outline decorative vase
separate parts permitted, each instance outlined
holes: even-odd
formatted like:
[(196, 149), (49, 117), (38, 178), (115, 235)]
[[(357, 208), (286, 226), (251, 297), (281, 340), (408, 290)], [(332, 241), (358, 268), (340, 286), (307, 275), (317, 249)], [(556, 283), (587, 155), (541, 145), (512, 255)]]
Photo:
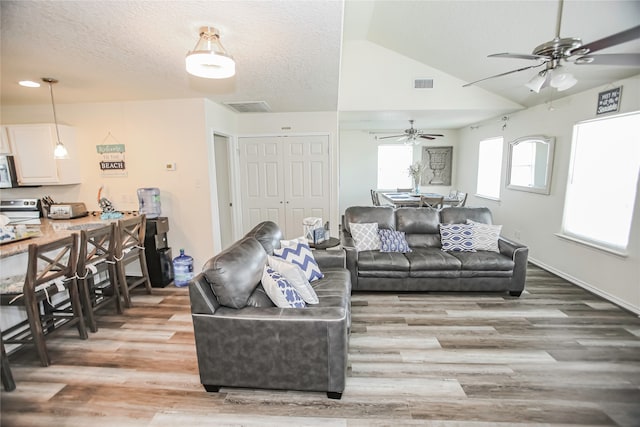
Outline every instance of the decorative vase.
[(413, 193), (416, 194), (420, 194), (420, 190), (421, 178), (420, 174), (418, 174), (412, 176), (413, 182)]

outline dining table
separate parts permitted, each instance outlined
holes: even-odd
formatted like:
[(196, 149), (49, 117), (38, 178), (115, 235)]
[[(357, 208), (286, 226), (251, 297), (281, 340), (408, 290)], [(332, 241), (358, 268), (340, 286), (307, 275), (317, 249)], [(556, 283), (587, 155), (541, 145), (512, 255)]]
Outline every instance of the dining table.
[(400, 207), (419, 207), (420, 205), (421, 196), (432, 198), (436, 198), (443, 197), (443, 204), (454, 206), (460, 202), (457, 198), (453, 198), (441, 194), (428, 192), (423, 193), (403, 192), (379, 192), (380, 200), (381, 204), (391, 205), (397, 208)]

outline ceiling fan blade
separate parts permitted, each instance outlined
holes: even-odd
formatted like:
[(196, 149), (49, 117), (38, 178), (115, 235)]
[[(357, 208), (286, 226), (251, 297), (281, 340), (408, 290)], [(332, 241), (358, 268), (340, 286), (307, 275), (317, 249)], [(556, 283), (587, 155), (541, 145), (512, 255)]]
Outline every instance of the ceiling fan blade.
[(488, 77), (463, 85), (463, 87), (466, 87), (474, 84), (480, 82), (490, 79), (496, 78), (522, 71), (541, 66), (545, 64), (544, 63), (540, 64), (524, 67), (514, 70), (499, 74)]
[(394, 138), (403, 137), (406, 135), (392, 135), (390, 136), (384, 136), (382, 137), (376, 136), (376, 139), (383, 139)]
[(547, 56), (531, 54), (504, 53), (498, 53), (494, 54), (488, 55), (488, 57), (493, 58), (510, 58), (517, 59), (536, 60), (540, 60), (547, 61), (551, 59)]
[(591, 53), (610, 47), (630, 41), (640, 38), (640, 25), (629, 29), (583, 45), (573, 50), (568, 54), (572, 56), (574, 50), (578, 54), (582, 54)]
[(581, 65), (604, 65), (623, 66), (640, 67), (640, 53), (630, 53), (626, 54), (603, 54), (582, 56), (576, 59), (574, 63)]
[(421, 137), (427, 137), (425, 136), (432, 137), (444, 137), (444, 135), (440, 134), (436, 134), (424, 133), (419, 135)]
[(437, 139), (433, 136), (425, 135), (421, 135), (418, 137), (430, 140), (434, 140)]

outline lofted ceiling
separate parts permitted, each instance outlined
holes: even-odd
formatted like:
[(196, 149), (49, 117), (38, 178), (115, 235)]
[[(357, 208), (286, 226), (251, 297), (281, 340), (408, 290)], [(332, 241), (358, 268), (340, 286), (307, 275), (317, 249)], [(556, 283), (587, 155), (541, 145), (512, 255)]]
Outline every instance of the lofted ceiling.
[[(536, 95), (523, 86), (537, 71), (531, 70), (461, 88), (464, 83), (532, 64), (527, 60), (486, 58), (488, 54), (503, 52), (528, 53), (555, 35), (558, 0), (380, 1), (350, 0), (202, 1), (0, 1), (1, 26), (1, 105), (43, 104), (49, 101), (47, 88), (27, 89), (17, 86), (17, 80), (55, 77), (61, 81), (54, 89), (57, 103), (101, 102), (203, 97), (218, 102), (266, 101), (274, 112), (340, 111), (341, 128), (362, 129), (403, 129), (409, 119), (416, 119), (416, 127), (443, 129), (460, 127), (488, 118), (545, 102), (640, 73), (640, 68), (568, 64), (568, 68), (580, 81), (573, 89), (560, 93), (547, 89)], [(565, 0), (561, 37), (580, 37), (586, 43), (637, 25), (640, 20), (640, 1), (627, 0)], [(220, 29), (222, 43), (237, 61), (237, 76), (223, 80), (210, 80), (189, 76), (184, 69), (184, 56), (197, 42), (198, 27), (210, 24)], [(419, 95), (394, 90), (394, 67), (413, 77), (434, 77), (434, 89), (423, 89)], [(640, 52), (639, 39), (608, 49), (601, 53)], [(379, 91), (390, 106), (370, 102), (373, 108), (358, 105), (357, 99), (374, 99)], [(355, 62), (349, 56), (360, 46), (377, 55)], [(358, 76), (375, 81), (378, 85), (358, 87)], [(350, 77), (341, 76), (341, 66), (349, 68)], [(372, 67), (379, 51), (384, 62)], [(446, 108), (440, 107), (444, 95), (448, 96)]]

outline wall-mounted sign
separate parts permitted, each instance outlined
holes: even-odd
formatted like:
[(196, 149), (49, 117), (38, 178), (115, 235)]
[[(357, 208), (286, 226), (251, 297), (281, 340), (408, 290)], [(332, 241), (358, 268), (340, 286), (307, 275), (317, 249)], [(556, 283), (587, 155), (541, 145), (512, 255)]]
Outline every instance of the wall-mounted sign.
[(102, 176), (126, 176), (127, 174), (125, 166), (125, 155), (124, 157), (125, 148), (124, 144), (102, 144), (100, 145), (96, 145), (97, 152), (100, 157), (99, 163)]
[(598, 95), (598, 100), (596, 114), (599, 115), (618, 111), (620, 102), (622, 86), (616, 88), (601, 92)]

